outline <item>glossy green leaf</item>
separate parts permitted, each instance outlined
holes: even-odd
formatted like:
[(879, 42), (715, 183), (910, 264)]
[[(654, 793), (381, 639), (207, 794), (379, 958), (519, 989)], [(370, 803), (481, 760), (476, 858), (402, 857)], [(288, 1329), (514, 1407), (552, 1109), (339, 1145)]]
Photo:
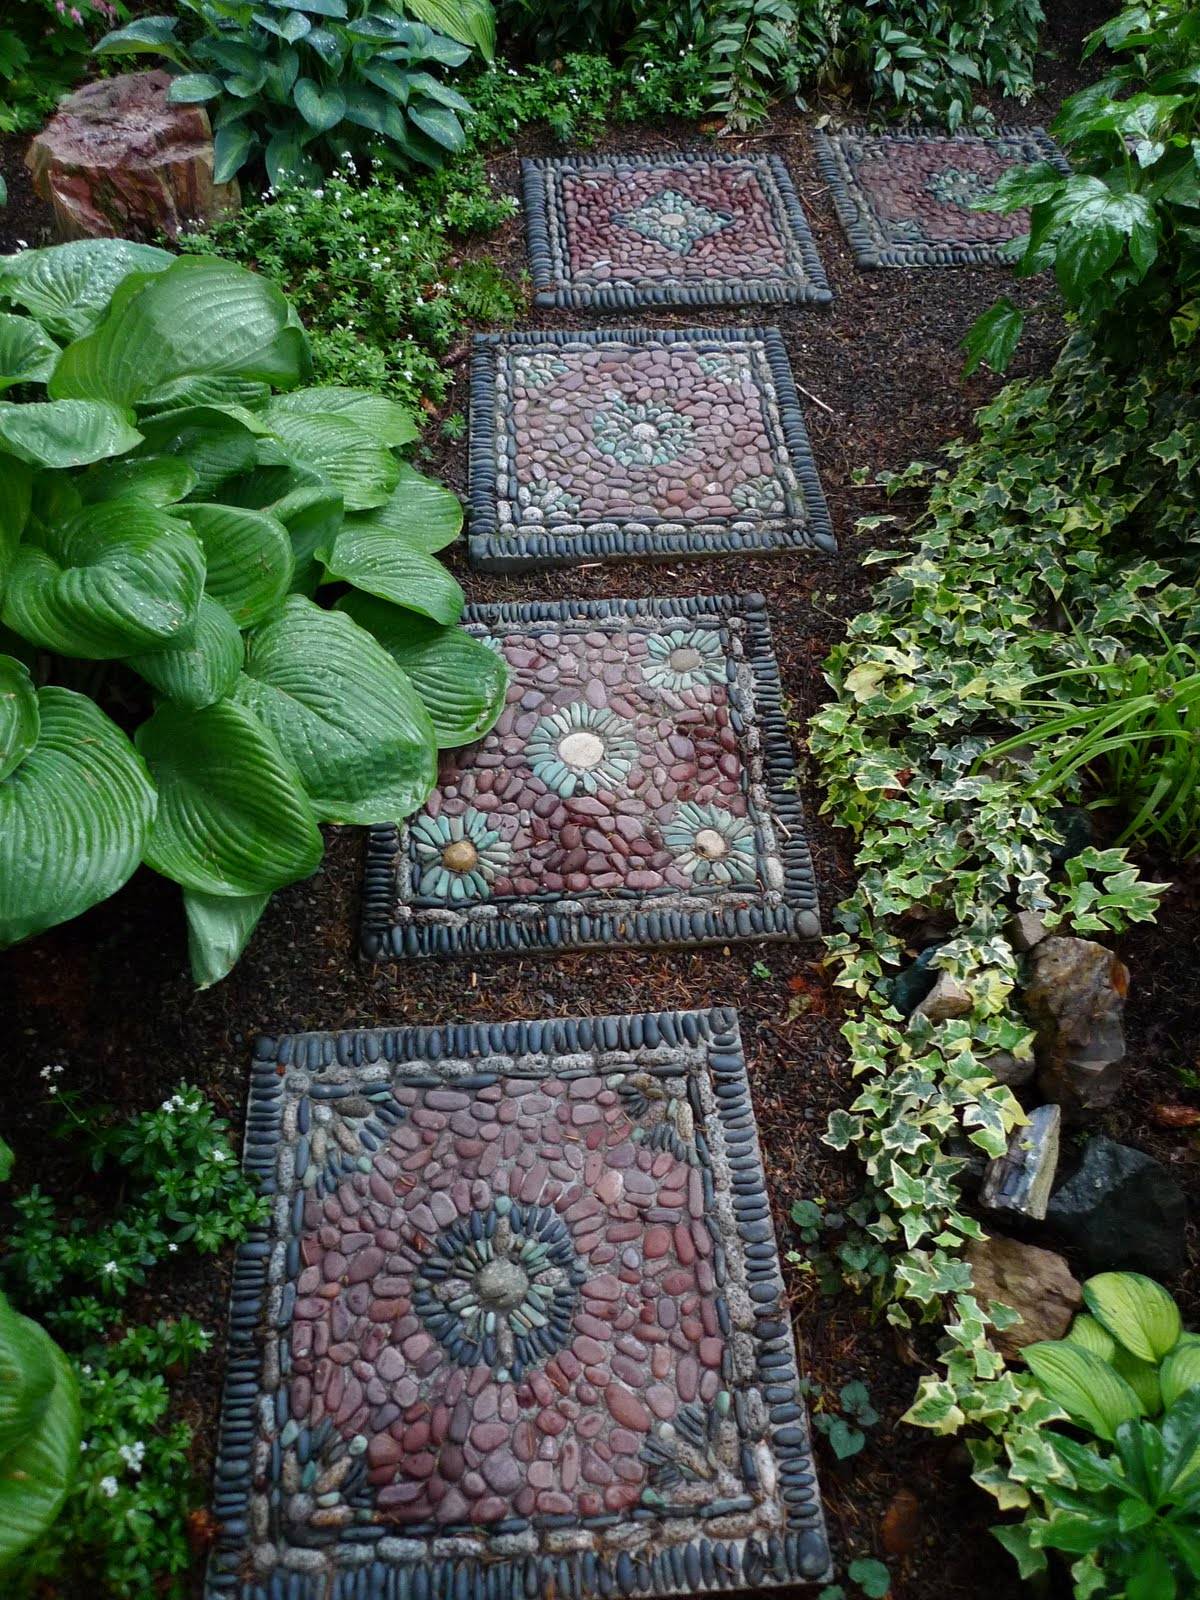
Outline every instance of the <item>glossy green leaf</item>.
[(1200, 1338), (1192, 1337), (1179, 1342), (1163, 1361), (1159, 1375), (1163, 1406), (1169, 1409), (1182, 1396), (1193, 1388), (1200, 1388)]
[(105, 35), (94, 48), (94, 53), (100, 55), (137, 53), (158, 54), (182, 66), (183, 57), (174, 37), (178, 19), (172, 16), (158, 15), (136, 18), (124, 26)]
[(132, 273), (142, 274), (165, 271), (177, 258), (171, 253), (156, 247), (120, 239), (91, 239), (26, 251), (0, 260), (0, 297), (23, 307), (54, 337), (71, 340), (88, 333), (95, 327), (119, 284)]
[(159, 454), (171, 456), (187, 466), (196, 476), (191, 493), (198, 499), (213, 498), (227, 479), (254, 467), (259, 451), (259, 433), (251, 418), (214, 407), (197, 406), (151, 423), (142, 423), (148, 448)]
[(0, 452), (0, 589), (3, 584), (28, 520), (32, 502), (33, 476), (30, 466)]
[(64, 521), (29, 532), (15, 554), (0, 610), (4, 623), (29, 640), (64, 655), (101, 660), (114, 658), (187, 639), (194, 623), (204, 581), (204, 556), (186, 523), (141, 500), (117, 500), (89, 506)]
[(488, 62), (494, 58), (496, 37), (496, 23), (495, 12), (489, 0), (405, 0), (405, 10), (431, 27), (465, 44), (475, 46)]
[(36, 746), (40, 723), (36, 690), (27, 666), (11, 656), (0, 654), (0, 781), (6, 778)]
[(308, 126), (319, 133), (329, 131), (344, 119), (346, 108), (346, 96), (335, 84), (323, 88), (308, 77), (299, 77), (292, 91), (296, 108)]
[(227, 976), (242, 954), (271, 898), (269, 894), (241, 896), (214, 896), (185, 888), (183, 896), (188, 928), (188, 947), (192, 976), (198, 988), (207, 989)]
[(393, 533), (406, 544), (432, 554), (444, 548), (457, 538), (462, 528), (463, 514), (461, 503), (451, 491), (420, 473), (406, 463), (402, 463), (395, 488), (385, 502), (365, 515), (348, 518), (350, 526), (364, 529), (369, 527)]
[(0, 311), (0, 392), (19, 383), (46, 383), (52, 371), (60, 349), (34, 319)]
[(184, 104), (203, 103), (220, 97), (224, 91), (221, 80), (212, 74), (202, 73), (185, 73), (174, 78), (168, 88), (167, 99), (171, 104)]
[(10, 1568), (26, 1548), (46, 1532), (60, 1512), (74, 1476), (80, 1451), (82, 1417), (76, 1377), (65, 1356), (42, 1327), (18, 1314), (0, 1294), (0, 1388), (36, 1387), (38, 1400), (20, 1434), (0, 1456), (0, 1568)]
[(0, 946), (9, 945), (78, 915), (118, 890), (136, 870), (155, 809), (155, 793), (145, 766), (122, 731), (85, 696), (54, 686), (38, 690), (39, 741), (0, 786)]
[(377, 438), (381, 443), (393, 448), (403, 446), (419, 438), (420, 431), (410, 411), (374, 391), (345, 387), (318, 386), (303, 388), (274, 398), (269, 409), (271, 415), (341, 415)]
[(185, 643), (130, 657), (127, 663), (164, 696), (179, 705), (191, 708), (202, 708), (228, 696), (236, 685), (244, 660), (244, 646), (238, 625), (223, 606), (207, 595), (202, 595), (191, 638)]
[(1099, 1357), (1080, 1347), (1061, 1341), (1033, 1343), (1022, 1353), (1040, 1388), (1076, 1422), (1101, 1438), (1111, 1441), (1120, 1423), (1143, 1415), (1143, 1407), (1135, 1392)]
[(170, 506), (185, 498), (196, 486), (198, 475), (186, 460), (173, 456), (140, 456), (121, 458), (94, 465), (73, 481), (83, 504), (93, 504), (119, 497), (135, 498), (159, 507)]
[(4, 1139), (0, 1136), (0, 1183), (7, 1182), (11, 1176), (15, 1162), (13, 1151)]
[(504, 706), (508, 675), (502, 656), (462, 628), (444, 626), (363, 592), (353, 591), (338, 601), (338, 607), (376, 638), (409, 679), (431, 717), (439, 748), (458, 747), (480, 738), (493, 725)]
[(447, 626), (457, 622), (465, 602), (461, 588), (450, 572), (433, 556), (405, 542), (395, 532), (370, 520), (347, 517), (330, 550), (320, 556), (330, 576), (344, 580), (371, 594), (417, 612)]
[(1116, 1342), (1102, 1325), (1093, 1317), (1087, 1313), (1080, 1313), (1074, 1319), (1066, 1337), (1067, 1341), (1090, 1351), (1106, 1361), (1110, 1361), (1117, 1348)]
[(1006, 370), (1022, 334), (1025, 314), (1008, 299), (1002, 299), (985, 312), (975, 321), (962, 342), (962, 347), (965, 353), (964, 374), (969, 375), (985, 362), (995, 373), (1002, 373)]
[(137, 731), (136, 742), (159, 788), (159, 810), (144, 852), (147, 863), (185, 888), (209, 894), (242, 896), (261, 894), (310, 875), (320, 863), (323, 841), (294, 765), (285, 757), (274, 737), (251, 712), (227, 700), (196, 711), (164, 704)]
[(436, 744), (432, 723), (414, 688), (377, 641), (343, 614), (327, 611), (295, 594), (287, 600), (280, 616), (255, 630), (248, 638), (245, 673), (234, 695), (270, 729), (298, 771), (319, 817), (340, 822), (368, 823), (402, 819), (423, 804), (436, 778)]
[(417, 102), (410, 102), (407, 111), (408, 118), (415, 126), (438, 146), (453, 153), (459, 152), (465, 148), (466, 136), (461, 123), (453, 110), (426, 100)]
[(1134, 1355), (1145, 1361), (1158, 1362), (1176, 1345), (1182, 1330), (1182, 1322), (1178, 1308), (1168, 1291), (1148, 1276), (1131, 1272), (1107, 1272), (1089, 1278), (1083, 1285), (1083, 1296), (1087, 1307), (1115, 1339)]
[(232, 122), (221, 127), (214, 132), (214, 182), (226, 183), (236, 176), (256, 148), (256, 141), (250, 129), (242, 122)]
[(343, 414), (331, 413), (296, 414), (272, 404), (263, 415), (277, 437), (286, 460), (313, 470), (330, 486), (341, 492), (347, 509), (358, 510), (376, 507), (385, 503), (400, 478), (400, 463), (376, 436)]
[(261, 620), (278, 605), (290, 588), (295, 567), (291, 541), (286, 525), (269, 513), (237, 506), (200, 503), (181, 506), (178, 513), (188, 521), (204, 550), (206, 562), (205, 592), (225, 608), (241, 628)]
[(85, 465), (130, 451), (142, 442), (142, 434), (133, 426), (128, 410), (108, 402), (91, 400), (62, 400), (21, 404), (0, 401), (0, 451), (6, 451), (28, 464), (59, 469)]

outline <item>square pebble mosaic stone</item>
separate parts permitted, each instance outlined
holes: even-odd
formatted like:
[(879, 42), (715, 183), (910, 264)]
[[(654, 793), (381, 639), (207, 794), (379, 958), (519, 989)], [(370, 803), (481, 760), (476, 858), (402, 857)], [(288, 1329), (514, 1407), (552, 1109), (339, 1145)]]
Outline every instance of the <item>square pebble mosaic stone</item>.
[(447, 955), (458, 952), (705, 943), (818, 935), (817, 898), (762, 596), (669, 600), (517, 603), (469, 608), (464, 621), (504, 656), (510, 671), (507, 704), (496, 726), (481, 741), (442, 755), (438, 784), (422, 812), (402, 826), (371, 829), (364, 889), (364, 951), (370, 956)]
[(988, 137), (961, 133), (951, 136), (920, 132), (875, 134), (851, 127), (831, 134), (814, 130), (818, 163), (860, 267), (997, 263), (1010, 260), (1013, 241), (1028, 232), (1029, 216), (1025, 210), (1007, 215), (971, 210), (973, 203), (991, 191), (1000, 175), (1013, 166), (1049, 162), (1064, 173), (1071, 170), (1043, 129), (1007, 127)]
[(829, 1558), (736, 1013), (720, 1011), (300, 1036), (258, 1042), (248, 1109), (245, 1167), (272, 1201), (272, 1219), (240, 1248), (234, 1275), (227, 1379), (216, 1466), (215, 1511), (222, 1528), (209, 1570), (208, 1600), (558, 1600), (748, 1589), (827, 1577)]
[(523, 160), (522, 167), (526, 221), (536, 306), (622, 308), (670, 305), (813, 301), (827, 304), (832, 297), (806, 220), (785, 164), (775, 155), (666, 154), (658, 157), (612, 156)]
[(835, 549), (835, 544), (782, 339), (774, 329), (638, 330), (477, 335), (472, 378), (471, 469), (471, 557), (476, 566), (495, 571), (623, 557), (657, 560), (735, 551), (761, 552), (800, 548)]

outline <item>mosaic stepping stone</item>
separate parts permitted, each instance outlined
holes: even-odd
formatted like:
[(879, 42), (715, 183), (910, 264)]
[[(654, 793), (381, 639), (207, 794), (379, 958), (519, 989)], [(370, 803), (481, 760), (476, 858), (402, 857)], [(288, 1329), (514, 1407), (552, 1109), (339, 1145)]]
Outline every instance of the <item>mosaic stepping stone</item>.
[(768, 552), (799, 548), (837, 548), (782, 340), (776, 329), (635, 330), (477, 335), (472, 380), (470, 524), (472, 562), (485, 570), (500, 571), (623, 557), (658, 560), (726, 552)]
[(921, 132), (875, 134), (852, 127), (831, 134), (814, 129), (816, 156), (859, 266), (901, 266), (996, 263), (1011, 259), (1013, 241), (1028, 232), (1028, 211), (1008, 215), (971, 210), (973, 204), (991, 191), (1000, 175), (1012, 166), (1049, 162), (1064, 173), (1071, 170), (1043, 129), (1007, 127), (990, 136), (959, 133), (952, 136)]
[(424, 810), (406, 824), (371, 829), (365, 877), (363, 946), (368, 956), (445, 955), (457, 952), (686, 944), (814, 936), (820, 931), (816, 892), (763, 597), (508, 604), (467, 608), (465, 623), (503, 655), (511, 671), (507, 704), (494, 730), (471, 746), (443, 753), (438, 784)]
[(208, 1600), (518, 1600), (674, 1594), (824, 1580), (830, 1564), (736, 1013), (720, 1011), (300, 1036), (258, 1043), (248, 1109), (246, 1168), (272, 1198), (272, 1220), (241, 1247), (234, 1273), (227, 1380), (216, 1467), (215, 1511), (222, 1530), (209, 1566)]
[(785, 164), (775, 155), (741, 156), (700, 153), (642, 157), (625, 155), (524, 160), (522, 164), (525, 211), (536, 306), (593, 308), (761, 302), (829, 302), (832, 297), (805, 217)]

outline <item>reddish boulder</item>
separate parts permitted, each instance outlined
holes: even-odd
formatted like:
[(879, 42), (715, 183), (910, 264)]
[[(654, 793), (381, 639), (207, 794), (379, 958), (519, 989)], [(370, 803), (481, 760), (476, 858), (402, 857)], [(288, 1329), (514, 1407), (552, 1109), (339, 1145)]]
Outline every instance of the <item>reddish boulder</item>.
[(166, 98), (171, 76), (160, 69), (123, 75), (90, 84), (61, 101), (58, 111), (32, 142), (26, 158), (38, 194), (52, 205), (60, 238), (178, 235), (181, 230), (204, 225), (236, 210), (241, 200), (236, 182), (214, 184), (212, 135), (208, 115), (202, 105), (171, 105)]

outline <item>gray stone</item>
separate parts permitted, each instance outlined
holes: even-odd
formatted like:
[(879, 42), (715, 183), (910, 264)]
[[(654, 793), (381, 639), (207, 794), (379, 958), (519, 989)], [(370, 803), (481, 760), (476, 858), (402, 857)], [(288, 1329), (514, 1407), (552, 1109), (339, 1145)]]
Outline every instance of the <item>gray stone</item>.
[(1087, 1266), (1094, 1270), (1137, 1270), (1159, 1278), (1180, 1271), (1186, 1260), (1187, 1201), (1182, 1189), (1165, 1167), (1143, 1152), (1100, 1136), (1088, 1140), (1079, 1169), (1051, 1196), (1046, 1222), (1072, 1243)]
[(1126, 1049), (1122, 1021), (1129, 971), (1109, 949), (1093, 941), (1051, 935), (1038, 943), (1030, 953), (1024, 1003), (1036, 1030), (1035, 1044), (1039, 1086), (1046, 1099), (1061, 1104), (1066, 1120), (1080, 1120), (1112, 1104), (1120, 1088)]
[(944, 971), (939, 973), (931, 990), (914, 1008), (912, 1015), (922, 1017), (935, 1024), (947, 1020), (964, 1016), (971, 1011), (973, 1002), (969, 989), (950, 973)]
[(1009, 1359), (1016, 1357), (1024, 1346), (1042, 1340), (1063, 1338), (1082, 1303), (1081, 1287), (1060, 1255), (998, 1234), (983, 1240), (969, 1243), (965, 1258), (972, 1271), (973, 1293), (982, 1305), (995, 1300), (1016, 1310), (1020, 1319), (1007, 1329), (992, 1332), (997, 1348)]
[(1044, 1219), (1058, 1163), (1061, 1120), (1061, 1107), (1047, 1103), (1030, 1113), (1029, 1122), (1013, 1131), (1006, 1154), (990, 1162), (980, 1193), (981, 1204), (991, 1210), (1016, 1214), (1039, 1220)]
[(1029, 951), (1046, 937), (1047, 929), (1041, 916), (1032, 911), (1022, 911), (1013, 916), (1005, 929), (1010, 942), (1015, 950), (1023, 953)]
[(1032, 1054), (1026, 1057), (1018, 1058), (1008, 1052), (997, 1052), (981, 1060), (981, 1066), (987, 1071), (1000, 1083), (1013, 1088), (1021, 1086), (1031, 1081), (1037, 1069), (1036, 1060)]

